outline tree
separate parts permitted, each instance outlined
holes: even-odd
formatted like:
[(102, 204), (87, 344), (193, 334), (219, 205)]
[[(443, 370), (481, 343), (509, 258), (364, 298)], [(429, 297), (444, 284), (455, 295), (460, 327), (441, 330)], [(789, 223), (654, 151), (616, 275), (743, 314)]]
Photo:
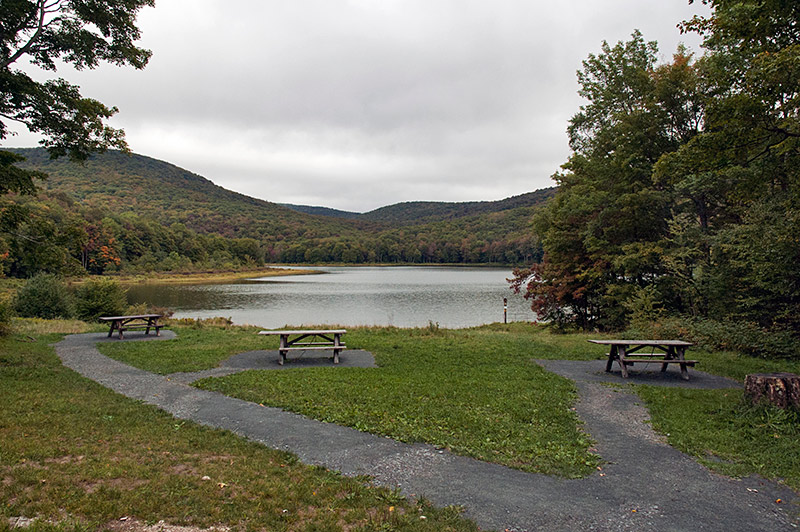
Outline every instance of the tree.
[[(24, 124), (30, 131), (40, 133), (45, 137), (41, 144), (47, 148), (52, 158), (66, 156), (75, 161), (85, 161), (91, 153), (103, 151), (111, 147), (127, 150), (123, 132), (106, 125), (105, 121), (117, 112), (117, 108), (107, 106), (96, 100), (82, 96), (78, 87), (60, 78), (39, 82), (15, 66), (24, 61), (47, 72), (56, 72), (58, 63), (70, 65), (79, 70), (96, 68), (101, 62), (144, 68), (152, 52), (134, 45), (141, 34), (135, 23), (140, 8), (154, 5), (154, 0), (3, 0), (0, 10), (0, 141), (9, 137), (8, 120)], [(0, 151), (0, 193), (10, 192), (31, 193), (35, 190), (33, 179), (42, 178), (44, 174), (19, 169), (12, 164), (19, 161), (18, 156)]]
[(712, 324), (737, 323), (746, 328), (796, 336), (800, 326), (800, 259), (797, 236), (800, 225), (800, 2), (787, 0), (703, 0), (714, 9), (709, 19), (697, 17), (681, 25), (683, 30), (702, 33), (706, 53), (697, 60), (680, 48), (671, 63), (655, 66), (654, 46), (646, 44), (637, 33), (630, 42), (611, 47), (605, 44), (601, 55), (589, 57), (579, 75), (581, 93), (588, 101), (572, 119), (568, 130), (573, 154), (556, 177), (561, 187), (545, 213), (538, 217), (537, 228), (543, 240), (544, 261), (517, 273), (512, 285), (526, 294), (541, 317), (587, 328), (623, 328), (631, 316), (663, 314), (690, 316)]
[(672, 191), (653, 181), (653, 167), (664, 154), (673, 151), (696, 133), (701, 122), (696, 96), (699, 85), (691, 55), (680, 48), (670, 64), (656, 66), (657, 43), (647, 41), (636, 31), (630, 41), (611, 46), (604, 42), (601, 54), (589, 56), (578, 75), (581, 95), (588, 101), (571, 120), (568, 129), (573, 154), (563, 166), (564, 171), (554, 176), (561, 188), (544, 213), (537, 216), (536, 228), (542, 238), (545, 254), (541, 263), (517, 273), (513, 286), (526, 294), (540, 318), (564, 323), (569, 322), (583, 328), (615, 329), (625, 325), (627, 310), (623, 304), (638, 290), (664, 277), (659, 244), (667, 233)]

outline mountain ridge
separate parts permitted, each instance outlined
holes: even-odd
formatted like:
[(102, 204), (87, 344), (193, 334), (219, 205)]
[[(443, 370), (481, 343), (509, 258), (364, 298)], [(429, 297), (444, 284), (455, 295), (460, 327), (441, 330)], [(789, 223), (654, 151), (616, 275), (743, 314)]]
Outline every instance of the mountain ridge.
[[(136, 234), (136, 217), (150, 218), (179, 236), (183, 227), (200, 234), (219, 235), (233, 239), (250, 238), (257, 241), (266, 260), (276, 262), (335, 262), (354, 263), (377, 262), (436, 263), (528, 263), (540, 256), (540, 245), (532, 230), (531, 216), (553, 195), (554, 189), (545, 189), (497, 201), (479, 202), (407, 202), (386, 206), (357, 216), (325, 207), (286, 206), (228, 190), (199, 175), (167, 162), (142, 155), (110, 151), (93, 157), (82, 166), (63, 159), (51, 160), (43, 148), (12, 149), (29, 159), (19, 165), (51, 175), (42, 185), (44, 196), (65, 196), (77, 203), (75, 215), (87, 219), (86, 226), (116, 236), (120, 247), (126, 247), (125, 235)], [(159, 253), (171, 250), (171, 244), (162, 242)], [(128, 254), (135, 259), (137, 251)]]

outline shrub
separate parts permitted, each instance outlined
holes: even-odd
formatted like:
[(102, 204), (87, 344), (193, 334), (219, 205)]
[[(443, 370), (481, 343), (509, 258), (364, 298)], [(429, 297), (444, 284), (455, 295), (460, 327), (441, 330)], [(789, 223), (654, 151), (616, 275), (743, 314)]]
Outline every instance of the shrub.
[(125, 314), (127, 306), (126, 290), (113, 280), (91, 280), (78, 287), (76, 291), (76, 316), (80, 319), (87, 321), (94, 321), (101, 316), (113, 316)]
[(14, 309), (19, 316), (25, 317), (51, 319), (60, 318), (70, 319), (74, 314), (74, 299), (66, 285), (58, 276), (51, 274), (38, 274), (30, 279), (18, 290), (14, 302)]
[(770, 359), (800, 359), (800, 339), (791, 331), (779, 329), (767, 330), (754, 323), (741, 320), (715, 320), (707, 318), (669, 317), (647, 322), (641, 321), (626, 331), (625, 337), (645, 337), (655, 339), (683, 339), (694, 343), (701, 349), (733, 351), (752, 356)]
[(0, 299), (0, 336), (4, 336), (10, 333), (11, 329), (11, 320), (13, 312), (11, 301), (7, 299)]

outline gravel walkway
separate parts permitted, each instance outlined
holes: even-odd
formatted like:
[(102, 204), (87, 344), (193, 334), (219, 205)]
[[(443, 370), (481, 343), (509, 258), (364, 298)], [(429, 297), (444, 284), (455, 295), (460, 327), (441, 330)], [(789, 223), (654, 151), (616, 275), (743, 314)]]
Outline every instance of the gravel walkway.
[[(228, 430), (277, 449), (294, 452), (303, 462), (338, 470), (347, 475), (371, 475), (377, 484), (399, 488), (408, 496), (423, 496), (439, 505), (460, 505), (481, 527), (494, 529), (562, 531), (591, 530), (616, 531), (767, 531), (796, 530), (798, 497), (789, 489), (756, 477), (734, 480), (713, 473), (668, 445), (649, 428), (647, 412), (626, 389), (612, 389), (599, 383), (605, 362), (539, 362), (552, 371), (568, 373), (576, 382), (581, 398), (576, 408), (600, 455), (608, 462), (601, 472), (584, 479), (568, 480), (528, 473), (451, 454), (428, 445), (403, 443), (210, 392), (192, 388), (183, 382), (195, 376), (165, 377), (136, 369), (101, 355), (94, 344), (107, 340), (104, 334), (69, 335), (55, 347), (65, 365), (119, 393), (158, 406), (177, 417)], [(704, 379), (700, 372), (692, 371), (692, 380), (681, 385), (693, 386)], [(230, 372), (243, 369), (229, 365), (218, 369)], [(162, 340), (174, 337), (172, 331), (162, 331)], [(143, 335), (130, 334), (130, 340), (149, 339)]]

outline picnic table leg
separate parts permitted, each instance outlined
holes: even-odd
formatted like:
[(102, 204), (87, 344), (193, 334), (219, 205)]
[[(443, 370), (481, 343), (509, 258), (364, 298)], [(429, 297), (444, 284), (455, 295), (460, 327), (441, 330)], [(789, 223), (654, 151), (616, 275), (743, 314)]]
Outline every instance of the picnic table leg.
[(110, 338), (112, 335), (114, 331), (115, 327), (115, 322), (111, 320), (110, 329), (107, 337)]
[(606, 372), (610, 372), (614, 361), (617, 356), (617, 347), (616, 345), (612, 345), (609, 352), (608, 359), (606, 367)]
[[(669, 346), (666, 351), (665, 360), (671, 360), (676, 358), (674, 348), (670, 346)], [(669, 364), (667, 363), (662, 363), (661, 372), (665, 372)]]
[(340, 334), (335, 332), (334, 337), (334, 347), (333, 351), (334, 355), (333, 359), (335, 365), (339, 363), (339, 354), (341, 350)]
[(279, 359), (278, 363), (283, 366), (286, 359), (287, 349), (286, 351), (288, 335), (280, 335)]
[(152, 319), (150, 318), (147, 319), (147, 324), (145, 332), (146, 335), (149, 335), (150, 328), (152, 327)]
[(688, 381), (689, 379), (688, 371), (687, 366), (683, 361), (685, 361), (685, 348), (681, 346), (676, 348), (677, 354), (677, 358), (681, 361), (680, 365), (681, 373), (681, 379)]
[(625, 361), (626, 347), (621, 345), (618, 350), (618, 355), (617, 359), (620, 366), (623, 378), (627, 378), (629, 377)]

